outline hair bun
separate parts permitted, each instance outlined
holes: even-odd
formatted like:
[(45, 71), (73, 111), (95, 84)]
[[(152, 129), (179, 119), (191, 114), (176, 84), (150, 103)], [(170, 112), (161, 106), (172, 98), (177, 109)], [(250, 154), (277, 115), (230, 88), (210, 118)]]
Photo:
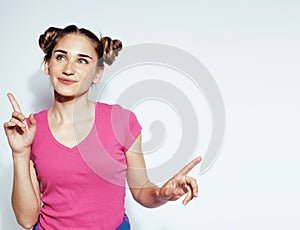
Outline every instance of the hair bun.
[(103, 59), (106, 64), (111, 65), (114, 61), (117, 56), (118, 56), (118, 52), (122, 49), (122, 43), (120, 40), (116, 39), (113, 40), (109, 37), (103, 37), (102, 36), (101, 41), (103, 48)]
[(49, 47), (51, 47), (52, 42), (55, 40), (59, 32), (63, 30), (62, 29), (53, 27), (49, 27), (45, 32), (44, 34), (40, 35), (39, 41), (39, 45), (40, 47), (46, 55), (48, 53)]

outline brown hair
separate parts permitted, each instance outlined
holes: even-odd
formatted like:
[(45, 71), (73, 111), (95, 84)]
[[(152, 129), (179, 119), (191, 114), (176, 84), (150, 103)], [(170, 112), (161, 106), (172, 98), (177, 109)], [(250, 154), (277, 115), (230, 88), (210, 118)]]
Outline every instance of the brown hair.
[(98, 56), (98, 66), (102, 67), (104, 66), (103, 62), (109, 65), (111, 65), (115, 59), (116, 56), (118, 56), (118, 52), (122, 49), (122, 42), (117, 39), (112, 40), (110, 37), (102, 37), (99, 39), (95, 34), (88, 30), (84, 28), (79, 28), (74, 25), (70, 25), (62, 29), (54, 27), (49, 27), (39, 38), (39, 45), (45, 54), (44, 61), (49, 61), (51, 57), (53, 49), (60, 39), (67, 35), (72, 33), (82, 35), (90, 39), (91, 43), (95, 50)]

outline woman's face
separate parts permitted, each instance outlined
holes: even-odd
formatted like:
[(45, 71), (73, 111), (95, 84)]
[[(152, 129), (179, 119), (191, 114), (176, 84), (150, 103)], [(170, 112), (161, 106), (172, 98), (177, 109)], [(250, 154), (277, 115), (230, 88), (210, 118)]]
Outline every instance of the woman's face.
[(49, 61), (45, 63), (45, 73), (50, 76), (51, 83), (55, 91), (62, 96), (80, 96), (87, 93), (92, 83), (96, 83), (100, 80), (100, 76), (102, 71), (99, 67), (97, 67), (98, 56), (89, 39), (82, 35), (72, 34), (68, 34), (59, 40), (52, 52), (52, 55)]

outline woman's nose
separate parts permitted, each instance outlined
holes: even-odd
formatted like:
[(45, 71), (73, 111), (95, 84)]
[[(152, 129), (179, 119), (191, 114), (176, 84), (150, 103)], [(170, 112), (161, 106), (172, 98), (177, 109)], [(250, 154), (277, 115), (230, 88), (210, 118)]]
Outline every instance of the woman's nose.
[(63, 70), (63, 74), (68, 75), (66, 76), (73, 75), (74, 75), (75, 71), (74, 64), (71, 62), (69, 61), (65, 63)]

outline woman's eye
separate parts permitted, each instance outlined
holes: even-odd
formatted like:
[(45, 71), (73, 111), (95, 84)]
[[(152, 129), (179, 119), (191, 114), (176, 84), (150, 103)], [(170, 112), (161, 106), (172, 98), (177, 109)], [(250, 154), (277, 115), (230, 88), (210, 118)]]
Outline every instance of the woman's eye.
[(84, 59), (79, 59), (78, 62), (80, 64), (88, 64), (88, 61)]
[(66, 60), (66, 58), (62, 55), (57, 55), (56, 59), (59, 60)]

